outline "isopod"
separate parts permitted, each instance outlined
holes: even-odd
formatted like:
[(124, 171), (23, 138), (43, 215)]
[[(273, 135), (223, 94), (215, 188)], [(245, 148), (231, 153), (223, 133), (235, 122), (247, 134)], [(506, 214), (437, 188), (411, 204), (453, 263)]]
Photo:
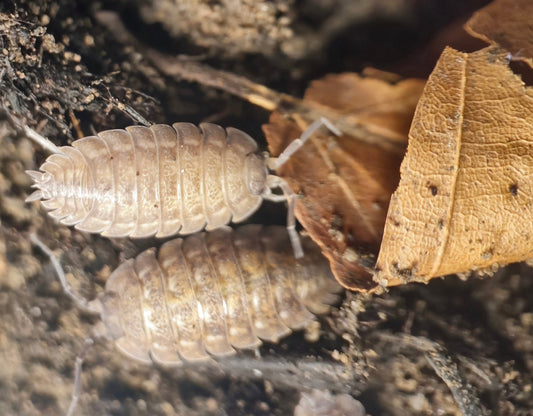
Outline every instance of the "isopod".
[[(337, 134), (341, 133), (325, 119), (318, 119), (277, 158), (269, 158), (267, 154), (258, 152), (258, 145), (249, 135), (235, 128), (224, 129), (216, 124), (203, 123), (198, 127), (189, 123), (176, 123), (172, 125), (132, 126), (122, 129), (109, 130), (74, 141), (72, 145), (59, 148), (59, 153), (49, 156), (39, 171), (26, 171), (33, 178), (35, 190), (26, 201), (39, 200), (52, 217), (67, 225), (74, 225), (77, 229), (110, 237), (164, 237), (177, 234), (186, 235), (205, 229), (209, 231), (229, 223), (243, 221), (258, 209), (263, 199), (276, 201), (287, 200), (289, 204), (287, 225), (296, 257), (301, 257), (303, 253), (295, 230), (294, 207), (295, 195), (283, 179), (268, 173), (282, 165), (323, 124)], [(285, 196), (271, 193), (273, 188), (281, 188)]]
[(302, 392), (300, 401), (294, 410), (294, 416), (365, 416), (366, 412), (362, 403), (347, 394), (341, 394), (333, 395), (329, 390), (322, 390), (314, 389), (309, 392)]
[[(234, 353), (236, 349), (256, 349), (263, 340), (275, 342), (293, 330), (303, 328), (318, 314), (327, 312), (341, 289), (331, 274), (328, 262), (310, 238), (304, 236), (303, 241), (307, 254), (303, 259), (295, 259), (292, 253), (290, 240), (283, 226), (244, 225), (235, 230), (225, 226), (209, 233), (205, 232), (169, 241), (162, 245), (157, 254), (154, 247), (121, 264), (109, 277), (104, 292), (94, 300), (88, 303), (70, 290), (63, 276), (62, 282), (67, 293), (78, 303), (90, 311), (99, 313), (105, 325), (106, 338), (113, 340), (120, 351), (141, 362), (154, 362), (164, 365), (176, 365), (184, 361), (205, 360), (212, 356), (221, 357)], [(41, 242), (35, 241), (45, 250)]]

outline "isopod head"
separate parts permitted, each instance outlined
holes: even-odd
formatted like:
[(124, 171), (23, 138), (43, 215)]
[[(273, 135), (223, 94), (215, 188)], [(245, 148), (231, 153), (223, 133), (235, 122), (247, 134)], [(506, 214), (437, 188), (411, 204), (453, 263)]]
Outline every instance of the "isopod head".
[(264, 196), (270, 194), (270, 189), (267, 184), (268, 171), (266, 167), (265, 154), (259, 155), (255, 153), (250, 153), (245, 160), (245, 169), (246, 183), (250, 194)]

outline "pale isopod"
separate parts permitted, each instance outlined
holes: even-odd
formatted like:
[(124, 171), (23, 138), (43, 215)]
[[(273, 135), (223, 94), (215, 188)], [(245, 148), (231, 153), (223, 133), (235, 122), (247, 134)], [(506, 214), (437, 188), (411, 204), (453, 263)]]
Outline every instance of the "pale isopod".
[[(125, 129), (110, 130), (75, 141), (72, 145), (59, 148), (59, 152), (50, 156), (40, 168), (42, 172), (28, 171), (37, 189), (26, 201), (40, 200), (51, 216), (67, 225), (74, 225), (77, 229), (110, 237), (146, 237), (150, 236), (163, 237), (178, 234), (191, 234), (203, 229), (212, 230), (229, 223), (242, 221), (257, 210), (263, 199), (286, 200), (290, 203), (287, 224), (296, 256), (303, 255), (294, 226), (294, 194), (281, 178), (268, 174), (268, 169), (277, 169), (323, 124), (336, 133), (340, 133), (324, 118), (314, 123), (277, 158), (259, 153), (257, 144), (249, 135), (235, 128), (224, 129), (217, 125), (205, 123), (198, 127), (189, 123), (176, 123), (172, 125), (132, 126)], [(280, 187), (286, 196), (272, 194), (272, 188)]]
[(294, 416), (365, 416), (366, 412), (364, 406), (357, 400), (347, 394), (342, 394), (334, 395), (330, 392), (326, 390), (319, 390), (315, 389), (310, 392), (302, 392), (300, 401), (294, 410)]
[(171, 365), (179, 364), (182, 360), (193, 361), (229, 355), (237, 349), (256, 349), (263, 340), (275, 342), (295, 329), (303, 328), (318, 314), (327, 312), (341, 288), (331, 275), (328, 262), (321, 254), (319, 249), (307, 236), (302, 239), (307, 254), (303, 259), (295, 259), (291, 250), (291, 245), (285, 229), (279, 226), (245, 225), (233, 231), (228, 227), (222, 227), (210, 233), (199, 233), (183, 239), (175, 239), (163, 244), (157, 255), (155, 248), (149, 249), (119, 266), (108, 279), (104, 293), (88, 304), (72, 292), (64, 280), (62, 282), (68, 294), (91, 311), (100, 313), (106, 328), (106, 337), (114, 340), (119, 350), (136, 360)]

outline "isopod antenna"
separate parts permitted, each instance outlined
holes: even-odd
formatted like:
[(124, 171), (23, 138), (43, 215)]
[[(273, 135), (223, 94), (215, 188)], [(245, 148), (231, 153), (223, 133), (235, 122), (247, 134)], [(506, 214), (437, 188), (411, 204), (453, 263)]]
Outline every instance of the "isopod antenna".
[[(95, 314), (101, 314), (102, 310), (101, 300), (89, 301), (76, 293), (72, 288), (66, 279), (65, 273), (57, 257), (50, 248), (43, 243), (33, 232), (29, 236), (31, 242), (41, 250), (48, 257), (65, 293), (74, 301), (79, 308), (87, 312)], [(70, 404), (65, 416), (72, 416), (78, 404), (82, 389), (81, 377), (83, 364), (87, 351), (94, 343), (93, 339), (88, 336), (85, 340), (81, 351), (76, 358), (74, 373), (74, 387)]]
[(75, 292), (67, 281), (64, 271), (57, 257), (50, 248), (43, 243), (33, 232), (29, 236), (32, 243), (40, 249), (49, 259), (56, 273), (64, 291), (76, 304), (82, 310), (89, 313), (101, 315), (102, 311), (102, 306), (100, 300), (89, 301)]
[[(287, 229), (294, 252), (295, 258), (302, 258), (304, 254), (299, 236), (295, 228), (295, 201), (297, 196), (288, 183), (281, 177), (274, 175), (269, 175), (267, 180), (269, 189), (279, 187), (283, 192), (284, 196), (269, 194), (265, 195), (265, 199), (277, 202), (286, 198), (288, 204), (287, 221)], [(297, 151), (311, 138), (313, 134), (323, 126), (326, 127), (337, 136), (341, 136), (342, 132), (338, 129), (325, 117), (321, 117), (309, 125), (299, 138), (293, 140), (283, 151), (278, 157), (268, 157), (267, 165), (270, 170), (275, 171), (288, 161), (293, 154)]]
[(268, 168), (275, 171), (288, 161), (293, 154), (304, 145), (307, 140), (311, 138), (313, 134), (323, 126), (327, 127), (332, 132), (337, 136), (342, 136), (342, 132), (336, 127), (325, 117), (322, 117), (310, 124), (300, 137), (292, 141), (283, 151), (278, 157), (270, 157), (268, 163)]

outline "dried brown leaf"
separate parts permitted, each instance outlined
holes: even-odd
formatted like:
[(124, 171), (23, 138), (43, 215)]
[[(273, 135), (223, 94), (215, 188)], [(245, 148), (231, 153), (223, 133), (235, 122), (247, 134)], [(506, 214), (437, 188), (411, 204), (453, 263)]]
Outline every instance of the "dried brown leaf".
[(477, 11), (466, 24), (465, 28), (471, 35), (489, 43), (498, 45), (502, 48), (510, 52), (512, 59), (522, 60), (533, 68), (533, 1), (529, 0), (496, 0), (487, 6)]
[(393, 285), (410, 281), (426, 281), (434, 277), (480, 269), (485, 269), (533, 257), (533, 91), (509, 68), (506, 52), (493, 46), (470, 54), (446, 48), (427, 83), (415, 113), (409, 137), (408, 152), (402, 164), (400, 185), (391, 200), (380, 253), (378, 258), (376, 280), (384, 285)]
[[(343, 130), (344, 136), (316, 135), (283, 166), (277, 173), (288, 181), (293, 190), (303, 196), (296, 203), (296, 215), (306, 230), (319, 245), (330, 261), (334, 274), (341, 284), (349, 289), (370, 290), (375, 287), (370, 274), (361, 264), (370, 263), (362, 253), (376, 253), (380, 242), (390, 196), (399, 181), (398, 175), (402, 154), (394, 151), (387, 152), (380, 147), (362, 141)], [(345, 122), (354, 125), (363, 125), (377, 137), (405, 145), (409, 125), (424, 83), (419, 80), (407, 80), (392, 84), (378, 79), (364, 78), (354, 74), (331, 75), (312, 83), (306, 93), (304, 101), (329, 111), (334, 110)], [(293, 122), (275, 111), (264, 129), (272, 154), (277, 155), (314, 120), (305, 120), (295, 113)]]

